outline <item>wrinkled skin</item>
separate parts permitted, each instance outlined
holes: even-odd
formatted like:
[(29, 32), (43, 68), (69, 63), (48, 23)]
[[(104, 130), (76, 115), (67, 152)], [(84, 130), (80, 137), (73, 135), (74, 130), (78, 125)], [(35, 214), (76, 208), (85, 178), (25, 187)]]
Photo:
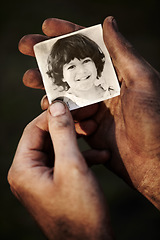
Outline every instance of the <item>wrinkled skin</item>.
[[(160, 74), (142, 58), (125, 38), (121, 34), (113, 17), (109, 17), (104, 20), (103, 31), (104, 41), (109, 52), (121, 86), (121, 92), (120, 96), (85, 108), (82, 110), (77, 110), (72, 113), (75, 123), (77, 133), (84, 135), (86, 140), (93, 149), (109, 149), (111, 153), (110, 161), (105, 165), (112, 170), (140, 192), (153, 203), (156, 207), (160, 209), (160, 128)], [(42, 41), (46, 39), (81, 29), (81, 27), (66, 21), (55, 19), (47, 19), (44, 23), (42, 28), (46, 36), (36, 35), (30, 35), (26, 36), (20, 41), (19, 46), (20, 51), (25, 54), (34, 56), (33, 49), (33, 45), (38, 42)], [(26, 72), (23, 79), (25, 85), (32, 88), (43, 88), (41, 77), (39, 71), (33, 69)], [(42, 108), (45, 109), (49, 106), (46, 98), (42, 99)], [(91, 159), (94, 155), (90, 154), (87, 159)], [(98, 158), (95, 162), (101, 162)]]
[[(39, 225), (48, 239), (53, 240), (63, 239), (68, 240), (82, 239), (91, 240), (109, 240), (113, 239), (107, 206), (103, 193), (91, 170), (87, 165), (85, 160), (80, 152), (78, 148), (73, 119), (67, 107), (63, 103), (55, 102), (50, 108), (35, 119), (26, 127), (20, 141), (11, 167), (9, 171), (8, 178), (12, 191), (16, 196), (25, 206)], [(107, 159), (109, 154), (105, 151), (96, 151), (99, 155), (103, 156)], [(53, 152), (53, 145), (54, 147), (54, 155)]]

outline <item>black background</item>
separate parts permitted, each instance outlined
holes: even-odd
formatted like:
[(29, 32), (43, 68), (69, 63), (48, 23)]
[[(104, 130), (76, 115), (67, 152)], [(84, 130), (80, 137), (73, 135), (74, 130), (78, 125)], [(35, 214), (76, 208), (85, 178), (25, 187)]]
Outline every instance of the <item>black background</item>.
[[(41, 111), (40, 104), (40, 100), (44, 93), (40, 90), (29, 89), (22, 84), (22, 77), (25, 71), (29, 68), (34, 68), (36, 64), (35, 60), (31, 57), (25, 56), (18, 52), (18, 42), (23, 35), (34, 33), (42, 33), (41, 26), (44, 20), (51, 17), (59, 18), (74, 22), (80, 25), (87, 26), (103, 23), (105, 17), (112, 15), (116, 18), (121, 32), (134, 46), (147, 61), (151, 63), (156, 69), (160, 71), (159, 56), (160, 58), (160, 19), (159, 14), (158, 1), (150, 0), (143, 1), (97, 0), (82, 1), (64, 0), (44, 0), (12, 1), (4, 1), (0, 9), (0, 17), (1, 35), (0, 39), (1, 53), (1, 58), (0, 71), (1, 75), (0, 86), (0, 102), (1, 106), (0, 127), (0, 165), (0, 189), (1, 193), (0, 202), (0, 239), (5, 240), (13, 239), (20, 240), (45, 239), (28, 213), (15, 198), (11, 193), (7, 181), (7, 173), (12, 161), (17, 144), (25, 125), (38, 115)], [(110, 212), (113, 226), (117, 239), (130, 240), (135, 239), (140, 240), (160, 239), (160, 229), (159, 231), (160, 217), (159, 212), (142, 196), (138, 193), (132, 190), (120, 179), (102, 167), (94, 167), (94, 170), (104, 190), (110, 208)], [(80, 142), (81, 149), (85, 148), (84, 142)]]

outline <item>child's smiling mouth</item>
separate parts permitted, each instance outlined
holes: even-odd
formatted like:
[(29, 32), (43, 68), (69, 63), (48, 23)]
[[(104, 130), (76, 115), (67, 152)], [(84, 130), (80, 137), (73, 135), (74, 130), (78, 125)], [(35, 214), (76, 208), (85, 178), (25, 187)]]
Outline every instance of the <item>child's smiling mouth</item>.
[(75, 81), (79, 81), (77, 82), (82, 81), (88, 80), (91, 76), (92, 75), (88, 75), (86, 78), (86, 76), (78, 79)]

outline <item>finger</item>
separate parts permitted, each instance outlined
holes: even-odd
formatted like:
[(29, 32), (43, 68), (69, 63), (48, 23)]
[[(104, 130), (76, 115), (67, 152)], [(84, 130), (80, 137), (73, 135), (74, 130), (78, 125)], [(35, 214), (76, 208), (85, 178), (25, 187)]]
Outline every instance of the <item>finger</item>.
[(23, 77), (23, 82), (25, 86), (32, 88), (40, 89), (44, 89), (44, 87), (40, 71), (38, 70), (40, 69), (30, 69), (26, 71)]
[[(104, 22), (103, 25), (103, 33), (104, 41), (106, 45), (111, 57), (115, 67), (118, 69), (122, 70), (124, 67), (124, 63), (128, 63), (128, 61), (132, 60), (135, 54), (134, 51), (135, 51), (131, 45), (122, 35), (119, 31), (118, 28), (116, 21), (114, 18), (115, 17), (107, 17)], [(129, 65), (127, 64), (126, 64), (127, 66)]]
[[(90, 135), (95, 131), (97, 127), (97, 123), (93, 120), (92, 119), (88, 120), (89, 117), (91, 117), (97, 113), (99, 106), (98, 104), (92, 104), (94, 105), (90, 105), (83, 108), (81, 108), (71, 111), (72, 117), (74, 118), (75, 124), (76, 132), (81, 135)], [(49, 105), (48, 99), (46, 95), (41, 99), (41, 106), (42, 110), (44, 110), (48, 109)], [(86, 118), (86, 122), (85, 120)]]
[(98, 126), (96, 122), (94, 120), (90, 119), (90, 120), (83, 121), (81, 122), (75, 123), (75, 129), (77, 134), (80, 135), (89, 136), (93, 134), (96, 130)]
[(74, 120), (77, 121), (81, 121), (90, 117), (91, 117), (96, 114), (99, 108), (99, 104), (94, 104), (81, 108), (74, 110), (71, 112)]
[[(85, 119), (89, 119), (88, 118), (93, 116), (97, 112), (99, 107), (98, 104), (94, 104), (94, 105), (87, 106), (83, 108), (81, 108), (71, 111), (72, 116), (74, 119), (75, 123), (77, 123), (77, 125), (81, 125), (81, 129), (82, 128), (86, 129), (86, 127), (87, 127), (85, 122), (78, 123), (76, 122), (79, 121), (81, 121)], [(44, 110), (48, 109), (49, 105), (48, 99), (46, 95), (41, 99), (41, 106), (42, 110)], [(89, 125), (89, 122), (86, 124)], [(96, 122), (93, 123), (94, 125)], [(79, 127), (77, 128), (80, 128), (80, 126)], [(91, 124), (92, 126), (92, 122)]]
[(68, 21), (63, 20), (54, 18), (50, 18), (45, 20), (42, 26), (42, 29), (45, 34), (50, 37), (54, 37), (70, 33), (78, 30), (83, 28), (83, 27), (76, 24), (72, 23)]
[[(34, 183), (35, 183), (37, 179), (39, 183), (39, 173), (41, 176), (43, 172), (48, 173), (48, 174), (52, 179), (52, 174), (51, 170), (53, 170), (48, 166), (50, 165), (48, 157), (48, 155), (44, 153), (47, 152), (49, 148), (51, 143), (50, 138), (48, 131), (47, 112), (44, 112), (27, 125), (25, 129), (18, 145), (16, 153), (11, 167), (9, 171), (8, 177), (9, 183), (14, 187), (18, 186), (16, 187), (22, 186), (22, 185), (27, 183), (26, 181), (27, 177), (30, 181), (34, 175)], [(38, 167), (41, 167), (42, 171), (37, 171)], [(31, 169), (27, 172), (26, 169)]]
[(54, 148), (55, 156), (55, 167), (54, 169), (55, 175), (61, 173), (66, 174), (67, 169), (69, 169), (69, 173), (73, 168), (81, 169), (82, 170), (86, 169), (87, 166), (79, 150), (76, 138), (76, 135), (74, 127), (74, 123), (71, 115), (66, 105), (65, 104), (58, 101), (59, 102), (54, 102), (50, 107), (48, 111), (48, 122), (49, 130), (53, 144)]
[(49, 36), (53, 37), (69, 33), (84, 28), (80, 26), (67, 21), (62, 20), (53, 18), (51, 18), (46, 20), (45, 20), (42, 26), (42, 28), (44, 32), (47, 36), (42, 35), (38, 34), (30, 34), (23, 37), (20, 41), (18, 47), (19, 47), (19, 51), (26, 55), (33, 56), (35, 56), (33, 48), (34, 45), (38, 43), (46, 40), (49, 39)]
[(145, 76), (150, 77), (150, 71), (151, 67), (149, 65), (137, 52), (133, 47), (122, 35), (119, 31), (115, 19), (112, 17), (107, 17), (104, 22), (103, 27), (103, 33), (104, 41), (112, 59), (114, 65), (116, 69), (121, 76), (123, 80), (125, 80), (126, 85), (129, 86), (133, 86), (136, 80), (140, 79), (142, 82), (144, 78), (146, 82)]
[(41, 100), (41, 106), (42, 110), (47, 110), (49, 106), (49, 103), (48, 99), (46, 95), (45, 94)]
[(49, 39), (48, 37), (43, 35), (37, 34), (31, 34), (24, 36), (20, 41), (18, 47), (20, 52), (26, 55), (33, 56), (35, 56), (33, 48), (34, 45), (38, 43), (46, 40)]
[[(18, 156), (23, 156), (23, 164), (26, 158), (27, 162), (28, 160), (28, 155), (24, 153), (28, 153), (27, 152), (33, 153), (33, 161), (35, 152), (37, 152), (44, 151), (44, 147), (46, 138), (47, 135), (48, 137), (48, 129), (47, 116), (46, 111), (39, 116), (27, 125), (24, 131), (18, 146), (15, 159), (21, 161), (21, 157), (19, 158)], [(30, 159), (32, 159), (31, 156)]]
[(88, 150), (84, 152), (83, 151), (83, 155), (88, 165), (89, 166), (101, 164), (105, 164), (110, 158), (110, 152), (106, 150)]

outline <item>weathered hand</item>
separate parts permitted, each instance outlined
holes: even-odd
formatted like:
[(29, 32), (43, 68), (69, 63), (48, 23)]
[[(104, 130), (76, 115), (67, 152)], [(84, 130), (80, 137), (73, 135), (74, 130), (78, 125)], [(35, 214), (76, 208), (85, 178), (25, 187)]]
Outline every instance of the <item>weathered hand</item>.
[[(48, 239), (56, 240), (59, 239), (85, 239), (108, 240), (112, 239), (107, 207), (103, 194), (95, 178), (86, 163), (78, 148), (76, 138), (73, 121), (70, 113), (67, 107), (57, 101), (46, 111), (29, 124), (25, 129), (16, 152), (13, 163), (9, 172), (8, 178), (12, 191), (25, 206), (40, 226)], [(107, 152), (102, 154), (107, 156)]]
[(105, 19), (103, 27), (105, 43), (108, 49), (118, 76), (121, 86), (121, 92), (120, 96), (106, 101), (102, 103), (100, 108), (94, 118), (98, 126), (98, 127), (94, 134), (86, 139), (94, 149), (111, 149), (112, 157), (109, 163), (107, 164), (109, 168), (128, 181), (154, 204), (158, 208), (160, 208), (160, 125), (160, 74), (147, 63), (124, 38), (119, 32), (114, 18), (110, 18)]

